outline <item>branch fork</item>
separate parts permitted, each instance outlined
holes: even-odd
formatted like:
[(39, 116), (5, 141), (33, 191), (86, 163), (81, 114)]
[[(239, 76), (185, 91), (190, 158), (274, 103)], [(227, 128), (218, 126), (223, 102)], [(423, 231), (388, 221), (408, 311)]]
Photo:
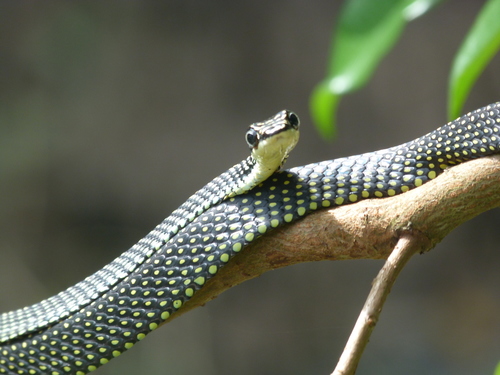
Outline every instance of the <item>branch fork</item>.
[(455, 166), (422, 186), (403, 194), (388, 198), (366, 200), (354, 204), (316, 212), (292, 224), (276, 230), (257, 240), (230, 262), (191, 299), (176, 316), (183, 314), (210, 301), (227, 289), (271, 270), (303, 262), (327, 260), (360, 259), (387, 259), (374, 281), (372, 288), (339, 361), (332, 375), (353, 375), (372, 331), (378, 321), (384, 303), (397, 277), (404, 266), (415, 253), (429, 251), (450, 232), (461, 224), (486, 211), (500, 206), (500, 155), (474, 160)]

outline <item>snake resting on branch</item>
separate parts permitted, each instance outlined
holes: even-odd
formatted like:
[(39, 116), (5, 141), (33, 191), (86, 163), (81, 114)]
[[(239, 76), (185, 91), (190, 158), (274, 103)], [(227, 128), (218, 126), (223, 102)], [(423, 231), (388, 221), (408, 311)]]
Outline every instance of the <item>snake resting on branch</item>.
[(250, 156), (203, 187), (135, 245), (99, 271), (61, 293), (31, 306), (0, 315), (0, 374), (87, 374), (120, 355), (168, 320), (231, 259), (257, 238), (277, 227), (293, 222), (318, 209), (351, 204), (365, 199), (391, 197), (417, 187), (436, 177), (446, 169), (462, 162), (500, 152), (500, 102), (474, 111), (419, 138), (395, 147), (359, 155), (311, 164), (287, 170), (280, 170), (299, 138), (299, 118), (292, 112), (284, 110), (264, 122), (252, 124), (245, 137), (251, 151)]

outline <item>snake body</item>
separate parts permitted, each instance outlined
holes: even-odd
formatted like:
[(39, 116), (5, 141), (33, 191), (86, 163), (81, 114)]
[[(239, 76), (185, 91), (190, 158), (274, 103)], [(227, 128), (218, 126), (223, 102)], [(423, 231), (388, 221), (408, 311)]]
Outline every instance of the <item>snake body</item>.
[[(395, 147), (359, 155), (311, 164), (275, 173), (257, 186), (253, 186), (272, 172), (264, 168), (255, 168), (256, 158), (272, 159), (273, 155), (265, 154), (247, 159), (215, 179), (192, 197), (136, 245), (99, 272), (64, 292), (38, 304), (0, 316), (0, 374), (86, 374), (120, 355), (165, 322), (234, 256), (257, 238), (277, 227), (294, 221), (318, 209), (354, 203), (363, 199), (388, 197), (405, 192), (435, 178), (446, 169), (458, 163), (500, 152), (500, 103), (495, 103), (470, 113), (422, 137)], [(266, 122), (271, 134), (276, 123), (299, 124), (294, 113), (283, 111)], [(249, 144), (254, 143), (256, 134), (249, 132), (246, 137)], [(282, 165), (288, 154), (288, 148), (276, 166)], [(264, 123), (257, 123), (256, 129), (262, 131)], [(288, 143), (297, 143), (295, 137)]]

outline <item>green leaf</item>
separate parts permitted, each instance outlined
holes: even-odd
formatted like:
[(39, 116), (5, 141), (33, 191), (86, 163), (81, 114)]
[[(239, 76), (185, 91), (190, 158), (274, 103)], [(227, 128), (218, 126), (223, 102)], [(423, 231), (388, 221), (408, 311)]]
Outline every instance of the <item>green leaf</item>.
[(495, 370), (494, 375), (500, 375), (500, 362), (499, 362)]
[(328, 140), (332, 140), (336, 136), (335, 115), (339, 101), (341, 96), (333, 93), (329, 90), (327, 81), (316, 86), (311, 96), (310, 106), (313, 119), (313, 121), (316, 125), (318, 131), (323, 138)]
[(341, 95), (353, 91), (366, 84), (381, 60), (391, 49), (401, 34), (405, 24), (428, 11), (442, 0), (348, 0), (344, 4), (333, 36), (327, 78), (314, 89), (310, 104), (312, 116), (320, 133), (328, 138), (332, 138), (335, 133), (335, 117), (337, 105)]
[(434, 7), (445, 0), (409, 0), (403, 10), (403, 15), (408, 22), (413, 20), (421, 16), (429, 11)]
[(379, 60), (385, 54), (401, 31), (403, 23), (397, 6), (400, 0), (382, 0), (380, 3), (368, 0), (352, 0), (347, 3), (342, 13), (334, 40), (329, 70), (329, 88), (333, 93), (342, 94), (352, 91), (362, 85), (368, 78), (376, 67)]
[(490, 0), (485, 3), (465, 39), (454, 59), (449, 81), (448, 104), (448, 117), (451, 121), (456, 118), (461, 114), (462, 108), (473, 85), (488, 63), (498, 51), (500, 47), (500, 0)]

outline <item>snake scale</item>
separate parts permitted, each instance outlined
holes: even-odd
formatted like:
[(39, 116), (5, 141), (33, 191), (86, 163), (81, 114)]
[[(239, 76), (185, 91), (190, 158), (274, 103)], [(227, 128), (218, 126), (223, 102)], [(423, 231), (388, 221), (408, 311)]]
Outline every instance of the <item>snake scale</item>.
[(83, 281), (55, 296), (29, 307), (0, 315), (0, 374), (87, 374), (120, 355), (165, 322), (234, 256), (257, 238), (277, 227), (297, 220), (315, 210), (353, 203), (363, 199), (390, 197), (422, 185), (455, 164), (500, 152), (500, 101), (469, 113), (419, 138), (395, 147), (359, 155), (321, 162), (275, 172), (283, 163), (298, 139), (299, 120), (293, 112), (283, 111), (266, 121), (252, 125), (246, 136), (252, 155), (212, 181), (190, 198), (144, 238), (114, 261)]

